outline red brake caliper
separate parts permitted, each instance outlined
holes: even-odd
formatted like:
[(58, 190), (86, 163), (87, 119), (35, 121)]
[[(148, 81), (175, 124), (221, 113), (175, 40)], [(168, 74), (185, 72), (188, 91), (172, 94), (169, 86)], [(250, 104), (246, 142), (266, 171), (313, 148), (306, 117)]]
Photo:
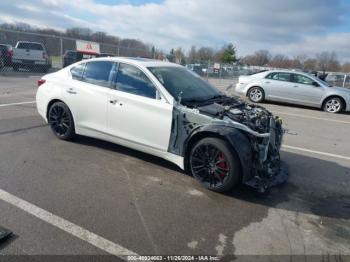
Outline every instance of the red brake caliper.
[(225, 157), (222, 152), (219, 156), (219, 162), (218, 166), (221, 168), (220, 171), (220, 175), (223, 179), (227, 174), (227, 172), (228, 170), (226, 162)]

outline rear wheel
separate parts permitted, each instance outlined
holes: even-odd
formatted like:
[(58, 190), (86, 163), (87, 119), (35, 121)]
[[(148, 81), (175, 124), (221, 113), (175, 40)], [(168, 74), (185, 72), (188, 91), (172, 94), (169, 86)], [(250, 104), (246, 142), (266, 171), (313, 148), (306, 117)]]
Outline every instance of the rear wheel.
[(240, 181), (240, 174), (239, 161), (236, 153), (232, 151), (229, 145), (223, 140), (216, 138), (204, 138), (196, 143), (190, 152), (189, 161), (190, 173), (207, 188), (213, 191), (220, 192), (225, 192), (230, 190)]
[(259, 87), (251, 87), (248, 92), (248, 96), (249, 100), (255, 103), (259, 103), (263, 101), (265, 96), (263, 89)]
[(65, 140), (69, 140), (73, 139), (75, 135), (75, 131), (73, 118), (71, 113), (67, 105), (62, 102), (56, 102), (50, 107), (48, 115), (48, 121), (51, 128), (55, 135), (60, 139)]
[(325, 102), (323, 108), (323, 110), (329, 113), (337, 113), (341, 112), (344, 106), (342, 100), (340, 98), (336, 97), (329, 97)]

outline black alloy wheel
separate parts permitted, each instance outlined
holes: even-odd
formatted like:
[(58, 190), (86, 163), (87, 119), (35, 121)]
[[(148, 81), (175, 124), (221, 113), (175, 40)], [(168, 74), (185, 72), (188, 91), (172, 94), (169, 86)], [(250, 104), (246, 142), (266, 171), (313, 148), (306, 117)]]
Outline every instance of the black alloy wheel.
[(61, 102), (56, 102), (50, 107), (48, 117), (48, 121), (51, 128), (54, 133), (59, 139), (66, 140), (71, 140), (75, 135), (75, 131), (73, 118), (71, 113), (67, 105)]
[(230, 190), (238, 183), (240, 178), (239, 163), (237, 155), (225, 141), (217, 138), (206, 138), (201, 140), (195, 145), (191, 151), (189, 162), (190, 168), (192, 175), (204, 185), (208, 189), (218, 192), (225, 192)]

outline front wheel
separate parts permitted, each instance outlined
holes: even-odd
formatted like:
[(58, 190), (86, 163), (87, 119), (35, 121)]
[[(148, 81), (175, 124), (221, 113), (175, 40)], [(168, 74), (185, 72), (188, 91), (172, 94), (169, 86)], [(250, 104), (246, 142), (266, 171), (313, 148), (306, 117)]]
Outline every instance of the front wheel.
[(263, 101), (265, 96), (263, 89), (259, 87), (251, 87), (248, 92), (248, 96), (249, 100), (255, 103), (259, 103)]
[(326, 100), (323, 107), (323, 110), (329, 113), (338, 113), (342, 111), (343, 107), (343, 103), (341, 99), (337, 97), (331, 97)]
[(62, 102), (56, 102), (50, 107), (48, 115), (48, 122), (52, 130), (56, 136), (57, 137), (62, 140), (69, 140), (73, 139), (75, 135), (75, 131), (73, 117), (67, 105)]
[(238, 158), (236, 154), (225, 141), (217, 138), (206, 138), (197, 142), (191, 150), (189, 158), (189, 166), (191, 174), (207, 188), (213, 191), (220, 192), (225, 192), (230, 190), (240, 181), (240, 167)]

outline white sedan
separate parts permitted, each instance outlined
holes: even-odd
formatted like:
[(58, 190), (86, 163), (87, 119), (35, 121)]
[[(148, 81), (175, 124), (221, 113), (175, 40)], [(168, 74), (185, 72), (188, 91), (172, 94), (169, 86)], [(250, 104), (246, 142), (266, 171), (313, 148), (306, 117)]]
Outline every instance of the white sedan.
[(253, 102), (258, 103), (267, 100), (316, 107), (321, 108), (325, 111), (331, 113), (338, 113), (342, 111), (350, 111), (350, 90), (342, 87), (334, 87), (314, 76), (300, 72), (283, 70), (275, 70), (273, 71), (267, 71), (248, 76), (241, 76), (236, 86), (236, 92), (248, 97)]
[(198, 179), (205, 187), (218, 192), (228, 191), (239, 182), (249, 185), (263, 191), (286, 180), (287, 174), (285, 169), (281, 168), (279, 154), (282, 138), (282, 130), (281, 121), (266, 110), (258, 106), (250, 105), (231, 97), (225, 96), (197, 75), (183, 67), (175, 64), (139, 58), (114, 58), (110, 57), (85, 60), (69, 66), (59, 71), (45, 76), (38, 81), (38, 89), (36, 97), (38, 113), (49, 123), (53, 132), (59, 139), (70, 140), (77, 134), (88, 136), (112, 142), (166, 159), (174, 163)]

